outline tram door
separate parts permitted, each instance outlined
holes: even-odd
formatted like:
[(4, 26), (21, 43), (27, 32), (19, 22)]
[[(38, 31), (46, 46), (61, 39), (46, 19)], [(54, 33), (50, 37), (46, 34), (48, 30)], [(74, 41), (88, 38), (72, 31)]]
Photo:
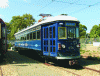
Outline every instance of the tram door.
[(56, 31), (55, 33), (56, 30), (55, 25), (51, 25), (49, 26), (43, 27), (43, 55), (51, 56), (55, 57), (57, 55), (56, 52)]

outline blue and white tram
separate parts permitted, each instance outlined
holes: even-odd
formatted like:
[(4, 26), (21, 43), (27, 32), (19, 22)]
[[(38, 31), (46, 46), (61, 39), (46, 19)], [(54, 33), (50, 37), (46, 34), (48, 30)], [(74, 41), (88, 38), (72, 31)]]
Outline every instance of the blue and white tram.
[(80, 51), (79, 34), (79, 22), (76, 18), (69, 16), (60, 15), (58, 16), (52, 17), (48, 17), (48, 18), (38, 23), (26, 28), (27, 29), (24, 29), (19, 32), (15, 33), (16, 43), (15, 41), (15, 46), (18, 50), (18, 48), (32, 49), (33, 51), (35, 50), (40, 53), (41, 53), (41, 55), (48, 57), (50, 57), (58, 59), (76, 59), (80, 58)]

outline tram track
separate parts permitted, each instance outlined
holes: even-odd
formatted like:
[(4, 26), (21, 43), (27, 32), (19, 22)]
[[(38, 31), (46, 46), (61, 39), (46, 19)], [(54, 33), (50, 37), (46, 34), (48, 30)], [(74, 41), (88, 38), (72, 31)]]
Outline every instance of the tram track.
[[(67, 70), (66, 69), (61, 67), (56, 67), (63, 70), (67, 72), (77, 76), (82, 76), (80, 75), (75, 73)], [(54, 66), (55, 68), (55, 66), (48, 63), (44, 63), (45, 65), (50, 66)]]
[[(77, 65), (78, 66), (83, 68), (81, 69), (85, 69), (99, 73), (100, 76), (100, 70), (98, 70), (91, 68), (83, 66)], [(66, 69), (62, 67), (58, 67), (56, 68), (62, 69), (63, 70), (76, 76), (82, 76), (73, 72), (69, 71)], [(49, 63), (43, 63), (48, 66), (54, 66), (55, 68), (56, 66), (53, 65)]]

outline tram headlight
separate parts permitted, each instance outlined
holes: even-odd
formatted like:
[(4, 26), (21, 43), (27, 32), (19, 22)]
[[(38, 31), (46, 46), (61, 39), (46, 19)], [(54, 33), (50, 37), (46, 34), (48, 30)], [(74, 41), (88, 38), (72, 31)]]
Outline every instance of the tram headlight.
[(65, 48), (65, 46), (66, 45), (62, 44), (62, 48)]
[(78, 45), (77, 43), (77, 47), (80, 48), (80, 42)]

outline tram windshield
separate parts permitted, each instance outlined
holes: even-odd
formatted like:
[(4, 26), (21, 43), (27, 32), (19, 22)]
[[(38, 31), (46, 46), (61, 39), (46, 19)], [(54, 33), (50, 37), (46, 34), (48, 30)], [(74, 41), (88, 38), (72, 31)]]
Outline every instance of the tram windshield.
[(68, 29), (68, 38), (75, 38), (75, 34), (76, 36), (75, 31), (75, 27), (68, 27), (67, 31)]
[(59, 27), (58, 30), (58, 35), (59, 39), (63, 39), (72, 38), (79, 38), (79, 28), (77, 27), (72, 27), (68, 26), (70, 27)]
[(66, 27), (59, 27), (58, 33), (59, 35), (58, 34), (59, 39), (66, 39)]

